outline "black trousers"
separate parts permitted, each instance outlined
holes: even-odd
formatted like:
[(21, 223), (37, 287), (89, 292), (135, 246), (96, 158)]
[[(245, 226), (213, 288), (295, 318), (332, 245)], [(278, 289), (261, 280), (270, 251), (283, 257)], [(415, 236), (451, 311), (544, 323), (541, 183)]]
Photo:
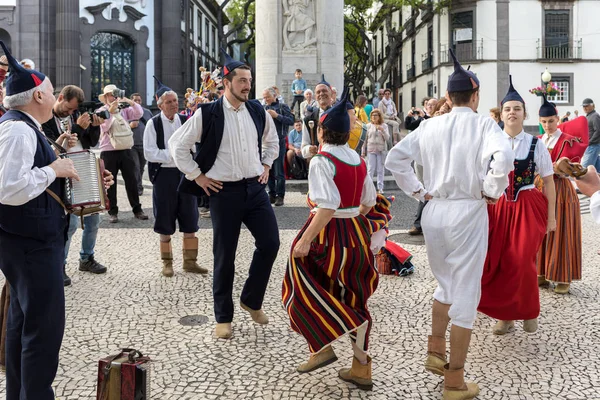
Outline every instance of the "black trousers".
[(421, 221), (422, 213), (424, 208), (428, 202), (429, 201), (421, 202), (420, 200), (416, 216), (416, 218), (413, 225), (414, 225), (415, 228), (421, 229)]
[(138, 191), (137, 170), (133, 154), (133, 150), (102, 151), (101, 158), (104, 162), (105, 168), (111, 172), (115, 179), (115, 184), (108, 189), (108, 196), (110, 204), (109, 215), (118, 215), (117, 192), (117, 186), (116, 181), (118, 172), (121, 171), (122, 175), (124, 181), (128, 199), (134, 213), (142, 211), (142, 208), (139, 199)]
[(32, 399), (41, 400), (55, 400), (52, 384), (58, 368), (59, 354), (65, 326), (65, 302), (62, 269), (64, 260), (64, 237), (60, 235), (48, 241), (42, 241), (9, 234), (0, 229), (0, 267), (10, 286), (10, 305), (7, 322), (6, 351), (6, 400)]
[(255, 248), (249, 270), (249, 274), (242, 291), (240, 300), (249, 307), (256, 310), (261, 309), (272, 267), (277, 255), (280, 244), (277, 222), (264, 185), (260, 184), (256, 178), (231, 183), (225, 182), (221, 191), (211, 194), (210, 199), (211, 216), (213, 227), (213, 245), (214, 265), (213, 286), (214, 308), (215, 316), (218, 323), (232, 322), (234, 311), (232, 295), (235, 272), (235, 257), (242, 223), (246, 226), (255, 239)]
[(143, 146), (135, 146), (131, 149), (132, 151), (134, 160), (136, 164), (136, 170), (137, 174), (136, 176), (138, 184), (138, 191), (143, 191), (143, 186), (142, 182), (146, 161), (144, 154)]

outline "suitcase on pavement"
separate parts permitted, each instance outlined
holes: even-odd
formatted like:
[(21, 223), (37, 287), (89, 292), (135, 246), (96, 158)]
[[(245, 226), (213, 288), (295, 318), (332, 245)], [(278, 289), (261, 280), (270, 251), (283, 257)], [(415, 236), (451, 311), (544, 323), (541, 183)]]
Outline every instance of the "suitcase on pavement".
[(150, 359), (142, 355), (139, 351), (132, 349), (123, 349), (120, 353), (104, 358), (99, 361), (98, 371), (97, 400), (150, 400)]

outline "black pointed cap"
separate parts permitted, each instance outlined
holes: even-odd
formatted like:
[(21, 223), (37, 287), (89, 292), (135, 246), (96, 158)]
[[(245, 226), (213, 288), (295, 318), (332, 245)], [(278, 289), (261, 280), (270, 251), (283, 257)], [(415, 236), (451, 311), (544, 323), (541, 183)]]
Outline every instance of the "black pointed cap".
[(26, 69), (13, 57), (6, 46), (3, 41), (0, 41), (0, 45), (4, 51), (8, 61), (10, 74), (5, 81), (6, 96), (10, 96), (25, 92), (41, 85), (46, 78), (46, 76), (40, 72), (34, 70)]
[(556, 108), (552, 103), (548, 102), (546, 94), (542, 94), (544, 101), (539, 111), (539, 117), (544, 117), (557, 116), (558, 112)]
[(320, 119), (320, 123), (324, 126), (333, 131), (341, 133), (346, 133), (350, 131), (350, 119), (348, 115), (347, 108), (349, 90), (345, 87), (344, 89), (342, 97), (338, 103), (331, 108), (324, 112)]
[(476, 75), (471, 71), (465, 70), (459, 62), (454, 53), (452, 49), (448, 50), (454, 63), (454, 72), (449, 76), (447, 88), (448, 92), (455, 92), (466, 91), (474, 89), (479, 87), (480, 83)]
[(328, 86), (331, 90), (331, 86), (330, 83), (328, 83), (325, 79), (324, 73), (323, 75), (322, 73), (322, 78), (320, 82), (317, 83), (317, 85), (322, 84)]
[(155, 79), (157, 87), (155, 94), (157, 100), (165, 93), (168, 91), (172, 91), (172, 89), (163, 84), (156, 76), (153, 76), (154, 80)]
[(235, 60), (222, 48), (221, 47), (221, 51), (225, 59), (225, 62), (223, 66), (222, 73), (222, 77), (226, 76), (230, 73), (235, 69), (241, 66), (245, 65), (245, 64), (239, 61)]
[(503, 105), (507, 102), (510, 101), (518, 101), (524, 104), (525, 104), (525, 102), (521, 96), (516, 90), (513, 85), (512, 81), (512, 77), (513, 76), (509, 75), (509, 88), (507, 93), (504, 99), (502, 100), (501, 105)]

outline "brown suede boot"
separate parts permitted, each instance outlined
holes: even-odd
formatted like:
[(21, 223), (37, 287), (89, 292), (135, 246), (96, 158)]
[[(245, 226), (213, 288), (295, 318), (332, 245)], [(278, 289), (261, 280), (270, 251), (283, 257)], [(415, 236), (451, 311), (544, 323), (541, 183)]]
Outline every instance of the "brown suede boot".
[(544, 275), (538, 275), (537, 280), (538, 278), (538, 286), (541, 287), (545, 288), (549, 287), (550, 283), (545, 277)]
[(311, 355), (308, 361), (298, 366), (297, 372), (302, 373), (307, 373), (315, 370), (319, 368), (324, 367), (334, 362), (338, 359), (331, 346), (329, 344), (319, 352)]
[(430, 372), (437, 375), (444, 376), (444, 366), (447, 362), (446, 355), (446, 340), (444, 337), (440, 337), (429, 335), (428, 338), (428, 345), (427, 358), (425, 362), (425, 369)]
[(187, 272), (203, 274), (208, 274), (208, 269), (204, 268), (200, 266), (196, 263), (197, 259), (198, 251), (198, 238), (183, 238), (183, 270)]
[(174, 275), (173, 266), (173, 258), (171, 242), (160, 242), (160, 246), (161, 258), (163, 262), (162, 274), (166, 277), (171, 277)]
[(479, 388), (477, 384), (473, 383), (464, 383), (464, 368), (453, 370), (449, 370), (449, 364), (444, 365), (444, 381), (443, 400), (467, 400), (475, 398), (479, 393)]
[(372, 379), (372, 361), (371, 357), (367, 356), (367, 364), (363, 365), (356, 357), (353, 357), (352, 367), (350, 368), (341, 369), (339, 372), (339, 377), (344, 381), (353, 383), (359, 388), (363, 390), (372, 390), (373, 386)]

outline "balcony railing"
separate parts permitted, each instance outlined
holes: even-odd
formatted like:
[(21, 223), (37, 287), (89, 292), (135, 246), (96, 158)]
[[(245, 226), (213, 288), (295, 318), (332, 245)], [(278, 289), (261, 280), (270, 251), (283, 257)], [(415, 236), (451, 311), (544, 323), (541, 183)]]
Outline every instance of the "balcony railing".
[[(483, 60), (483, 39), (479, 40), (465, 43), (459, 43), (452, 45), (452, 47), (458, 59), (461, 63), (467, 61), (472, 61)], [(442, 44), (440, 48), (440, 63), (446, 63), (451, 62), (448, 49), (448, 45)]]
[(422, 72), (425, 72), (433, 68), (433, 52), (429, 52), (422, 54)]
[(544, 46), (542, 39), (537, 39), (537, 59), (554, 60), (582, 59), (582, 39), (575, 40), (573, 43), (568, 42), (552, 45)]
[(407, 64), (406, 68), (406, 76), (407, 80), (410, 80), (414, 78), (416, 74), (416, 70), (415, 65), (411, 63), (412, 64)]
[(415, 33), (415, 18), (411, 17), (404, 23), (404, 29), (406, 33), (407, 36), (410, 36)]

